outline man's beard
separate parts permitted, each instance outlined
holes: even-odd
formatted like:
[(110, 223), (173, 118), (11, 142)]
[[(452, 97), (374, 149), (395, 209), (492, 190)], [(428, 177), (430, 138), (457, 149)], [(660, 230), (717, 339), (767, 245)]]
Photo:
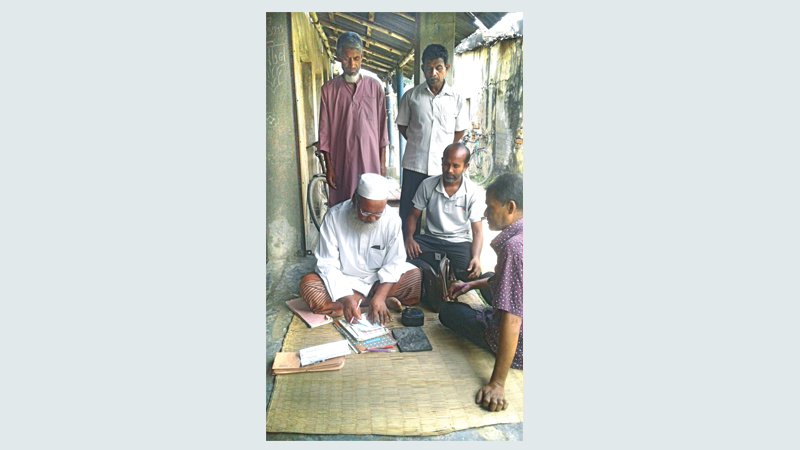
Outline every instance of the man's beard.
[(365, 234), (370, 232), (374, 230), (378, 225), (380, 219), (370, 222), (365, 222), (360, 219), (355, 205), (351, 203), (350, 207), (347, 213), (347, 220), (349, 228), (359, 234)]
[(353, 75), (349, 75), (345, 72), (343, 75), (346, 82), (350, 83), (354, 83), (358, 81), (360, 71), (355, 71), (357, 72)]
[(459, 180), (463, 177), (463, 173), (451, 179), (448, 174), (443, 174), (443, 178), (446, 182), (450, 183), (455, 182)]

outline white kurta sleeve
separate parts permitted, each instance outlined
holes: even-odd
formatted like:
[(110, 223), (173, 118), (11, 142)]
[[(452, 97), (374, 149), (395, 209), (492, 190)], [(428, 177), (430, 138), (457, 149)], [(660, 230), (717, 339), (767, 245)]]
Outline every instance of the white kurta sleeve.
[(395, 216), (392, 224), (387, 231), (387, 250), (384, 259), (384, 264), (378, 272), (379, 282), (384, 283), (394, 283), (398, 281), (400, 277), (407, 269), (407, 265), (406, 260), (407, 256), (401, 231), (401, 221), (399, 217)]
[(354, 294), (347, 279), (341, 270), (341, 264), (339, 256), (339, 243), (330, 214), (326, 214), (321, 227), (318, 241), (315, 250), (315, 256), (317, 259), (316, 272), (320, 277), (325, 285), (333, 301), (338, 301), (339, 298)]

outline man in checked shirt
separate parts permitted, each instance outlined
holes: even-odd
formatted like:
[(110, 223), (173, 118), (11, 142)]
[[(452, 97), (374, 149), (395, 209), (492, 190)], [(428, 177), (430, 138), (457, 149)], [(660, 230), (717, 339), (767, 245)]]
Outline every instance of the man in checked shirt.
[(446, 302), (440, 306), (439, 319), (442, 324), (476, 344), (492, 351), (497, 356), (490, 382), (481, 388), (476, 395), (476, 402), (491, 411), (499, 411), (508, 408), (508, 402), (505, 397), (504, 387), (509, 368), (523, 369), (523, 183), (521, 175), (503, 174), (488, 187), (486, 193), (486, 210), (484, 214), (487, 218), (489, 229), (502, 232), (490, 243), (497, 254), (497, 263), (494, 276), (488, 279), (480, 279), (464, 283), (453, 283), (448, 291), (451, 300), (473, 289), (490, 290), (491, 294), (486, 299), (493, 307), (477, 313), (464, 303)]

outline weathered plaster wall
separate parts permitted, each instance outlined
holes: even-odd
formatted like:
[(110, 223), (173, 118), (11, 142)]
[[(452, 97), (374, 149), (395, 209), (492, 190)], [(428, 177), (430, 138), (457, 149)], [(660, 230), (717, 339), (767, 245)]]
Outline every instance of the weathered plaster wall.
[(482, 143), (494, 153), (495, 173), (522, 172), (523, 81), (522, 48), (522, 37), (510, 40), (500, 41), (489, 47), (480, 47), (456, 56), (454, 63), (458, 69), (453, 86), (470, 100), (470, 114), (473, 124), (492, 136)]
[[(322, 171), (314, 154), (315, 148), (307, 148), (318, 140), (318, 126), (321, 85), (331, 77), (331, 61), (329, 61), (322, 42), (307, 13), (291, 13), (292, 29), (292, 63), (294, 67), (294, 76), (295, 92), (294, 103), (297, 113), (300, 174), (298, 182), (302, 198), (302, 206), (306, 251), (313, 250), (318, 233), (309, 216), (306, 205), (307, 185), (313, 175)], [(290, 103), (283, 106), (289, 109)]]
[(293, 109), (285, 106), (291, 104), (294, 99), (292, 77), (290, 31), (290, 18), (288, 13), (266, 13), (266, 81), (267, 85), (266, 100), (266, 161), (267, 181), (266, 185), (267, 253), (267, 260), (285, 259), (302, 253), (303, 245), (303, 224), (302, 211), (296, 206), (302, 204), (297, 178), (298, 172), (297, 143), (297, 126)]

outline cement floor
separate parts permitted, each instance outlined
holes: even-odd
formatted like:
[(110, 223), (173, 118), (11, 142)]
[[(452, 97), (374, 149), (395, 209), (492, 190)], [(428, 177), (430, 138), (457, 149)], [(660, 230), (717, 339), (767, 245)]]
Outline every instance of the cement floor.
[[(292, 312), (285, 306), (284, 302), (297, 296), (299, 282), (302, 276), (309, 272), (313, 271), (316, 260), (313, 256), (282, 261), (270, 261), (266, 266), (266, 362), (270, 362), (281, 348), (289, 324), (292, 318)], [(404, 436), (360, 435), (327, 435), (284, 433), (266, 433), (266, 440), (303, 441), (334, 440), (372, 441), (385, 440), (411, 441), (416, 440), (455, 441), (504, 440), (523, 440), (522, 423), (505, 424), (467, 429), (437, 436)], [(266, 405), (269, 404), (274, 382), (274, 376), (266, 375)], [(489, 247), (487, 238), (482, 254), (494, 253)]]

